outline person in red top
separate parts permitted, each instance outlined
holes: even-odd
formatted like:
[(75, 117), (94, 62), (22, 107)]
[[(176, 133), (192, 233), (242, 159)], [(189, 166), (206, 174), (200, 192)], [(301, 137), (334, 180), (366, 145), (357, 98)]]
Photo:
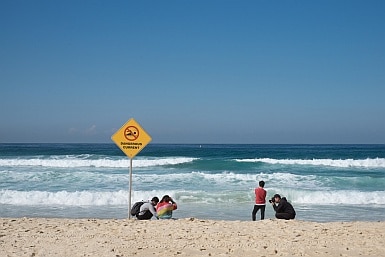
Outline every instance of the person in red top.
[(256, 215), (259, 209), (261, 210), (261, 220), (264, 220), (266, 203), (266, 191), (264, 188), (265, 182), (263, 181), (259, 181), (259, 187), (257, 188), (255, 188), (255, 203), (254, 208), (252, 212), (252, 220), (255, 221), (256, 219)]

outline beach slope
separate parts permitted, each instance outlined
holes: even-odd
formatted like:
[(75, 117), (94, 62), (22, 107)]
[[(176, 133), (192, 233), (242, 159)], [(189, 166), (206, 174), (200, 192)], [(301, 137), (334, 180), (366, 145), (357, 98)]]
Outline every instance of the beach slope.
[(176, 220), (153, 220), (149, 221), (106, 219), (83, 219), (9, 218), (0, 218), (0, 256), (102, 256), (106, 257), (131, 256), (267, 256), (385, 256), (385, 222), (339, 222), (321, 223), (300, 221), (268, 220), (254, 222), (250, 221), (231, 221), (201, 220), (192, 218)]

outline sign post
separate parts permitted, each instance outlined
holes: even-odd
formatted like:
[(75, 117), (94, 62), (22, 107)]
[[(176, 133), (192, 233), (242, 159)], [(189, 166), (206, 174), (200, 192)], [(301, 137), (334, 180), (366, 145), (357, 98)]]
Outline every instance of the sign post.
[(131, 198), (132, 190), (132, 160), (152, 139), (141, 126), (132, 118), (125, 123), (111, 138), (115, 143), (130, 159), (129, 182), (129, 192), (128, 215), (128, 219), (130, 219)]

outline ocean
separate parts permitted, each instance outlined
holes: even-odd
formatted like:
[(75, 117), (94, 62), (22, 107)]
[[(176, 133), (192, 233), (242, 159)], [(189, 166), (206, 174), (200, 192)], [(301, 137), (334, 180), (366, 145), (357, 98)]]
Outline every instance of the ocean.
[[(258, 180), (265, 180), (267, 193), (267, 200), (277, 193), (287, 198), (295, 208), (299, 220), (326, 222), (333, 221), (385, 221), (385, 145), (227, 145), (215, 144), (211, 145), (183, 144), (148, 144), (132, 161), (132, 204), (137, 201), (150, 199), (154, 196), (161, 197), (166, 194), (172, 196), (178, 205), (178, 210), (174, 211), (173, 217), (178, 219), (194, 217), (200, 219), (229, 220), (250, 220), (254, 202), (254, 188), (258, 186)], [(128, 217), (129, 177), (130, 160), (114, 143), (108, 144), (0, 144), (0, 217), (110, 218), (117, 219), (124, 219)], [(266, 219), (274, 218), (273, 208), (268, 204), (266, 208)]]

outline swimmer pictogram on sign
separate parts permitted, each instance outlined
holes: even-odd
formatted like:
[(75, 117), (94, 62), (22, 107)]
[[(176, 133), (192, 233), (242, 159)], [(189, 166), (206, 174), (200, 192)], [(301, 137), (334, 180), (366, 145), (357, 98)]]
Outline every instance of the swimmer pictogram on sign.
[(129, 126), (125, 129), (124, 134), (125, 138), (130, 141), (135, 141), (139, 136), (139, 129), (134, 126)]

